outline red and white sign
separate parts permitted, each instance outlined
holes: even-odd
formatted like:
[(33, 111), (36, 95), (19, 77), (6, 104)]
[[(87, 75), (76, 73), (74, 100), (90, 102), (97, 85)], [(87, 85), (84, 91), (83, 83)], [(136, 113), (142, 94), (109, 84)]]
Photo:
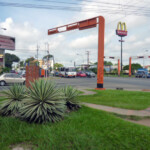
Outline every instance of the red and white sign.
[(13, 50), (15, 50), (15, 38), (13, 37), (8, 36), (0, 35), (0, 49)]
[(127, 36), (127, 31), (121, 30), (116, 30), (116, 34), (120, 36)]

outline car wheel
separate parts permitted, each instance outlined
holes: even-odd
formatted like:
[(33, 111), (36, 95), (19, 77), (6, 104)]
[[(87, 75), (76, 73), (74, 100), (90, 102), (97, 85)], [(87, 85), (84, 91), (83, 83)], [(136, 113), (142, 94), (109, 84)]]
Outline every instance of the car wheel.
[(0, 86), (5, 86), (6, 85), (5, 81), (0, 81)]

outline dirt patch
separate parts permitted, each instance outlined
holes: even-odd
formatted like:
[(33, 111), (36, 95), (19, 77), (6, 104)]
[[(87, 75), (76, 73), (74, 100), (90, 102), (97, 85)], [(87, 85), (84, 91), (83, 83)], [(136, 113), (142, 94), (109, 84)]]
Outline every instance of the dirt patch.
[(84, 92), (84, 93), (80, 95), (92, 95), (96, 94), (96, 92), (84, 89), (78, 89), (83, 92)]
[(142, 125), (150, 127), (150, 119), (144, 119), (136, 121), (134, 120), (124, 119), (126, 120), (130, 122), (131, 122)]
[(142, 89), (142, 91), (149, 92), (150, 92), (150, 89)]
[(142, 116), (131, 116), (133, 115), (129, 116), (116, 114), (113, 114), (116, 116), (123, 119), (128, 121), (134, 123), (146, 126), (150, 127), (150, 116), (140, 117)]
[(34, 150), (34, 147), (36, 147), (31, 144), (23, 143), (19, 143), (21, 144), (12, 145), (10, 146), (11, 150)]

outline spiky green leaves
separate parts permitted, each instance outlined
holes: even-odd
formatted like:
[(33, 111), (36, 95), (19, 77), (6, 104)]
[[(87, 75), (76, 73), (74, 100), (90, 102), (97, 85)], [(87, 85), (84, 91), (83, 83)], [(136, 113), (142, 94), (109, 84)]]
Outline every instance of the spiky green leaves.
[(62, 92), (64, 93), (65, 101), (66, 99), (66, 104), (68, 108), (68, 109), (72, 110), (76, 110), (80, 108), (81, 107), (78, 100), (79, 92), (78, 90), (70, 86), (65, 86), (67, 87), (62, 88)]
[(23, 105), (23, 100), (24, 100), (26, 96), (25, 92), (25, 88), (23, 86), (15, 84), (16, 85), (14, 85), (7, 90), (5, 91), (0, 92), (3, 93), (5, 96), (7, 100), (1, 102), (0, 109), (0, 114), (4, 116), (13, 115), (17, 115), (19, 110)]
[(28, 89), (28, 93), (29, 93), (26, 101), (24, 107), (21, 108), (20, 113), (22, 118), (29, 122), (41, 123), (46, 122), (55, 122), (60, 120), (63, 116), (66, 109), (65, 104), (65, 102), (61, 93), (56, 87), (55, 84), (50, 81), (42, 80), (44, 79), (41, 79), (37, 80), (33, 83), (31, 83), (31, 88)]

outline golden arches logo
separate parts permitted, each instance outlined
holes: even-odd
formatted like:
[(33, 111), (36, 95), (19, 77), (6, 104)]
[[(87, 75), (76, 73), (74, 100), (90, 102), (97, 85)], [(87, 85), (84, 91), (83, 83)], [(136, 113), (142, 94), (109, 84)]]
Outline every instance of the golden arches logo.
[(116, 33), (118, 36), (122, 37), (127, 36), (127, 29), (126, 24), (127, 23), (123, 22), (124, 23), (118, 22)]
[(126, 23), (124, 21), (123, 23), (119, 22), (118, 21), (117, 30), (127, 31)]

